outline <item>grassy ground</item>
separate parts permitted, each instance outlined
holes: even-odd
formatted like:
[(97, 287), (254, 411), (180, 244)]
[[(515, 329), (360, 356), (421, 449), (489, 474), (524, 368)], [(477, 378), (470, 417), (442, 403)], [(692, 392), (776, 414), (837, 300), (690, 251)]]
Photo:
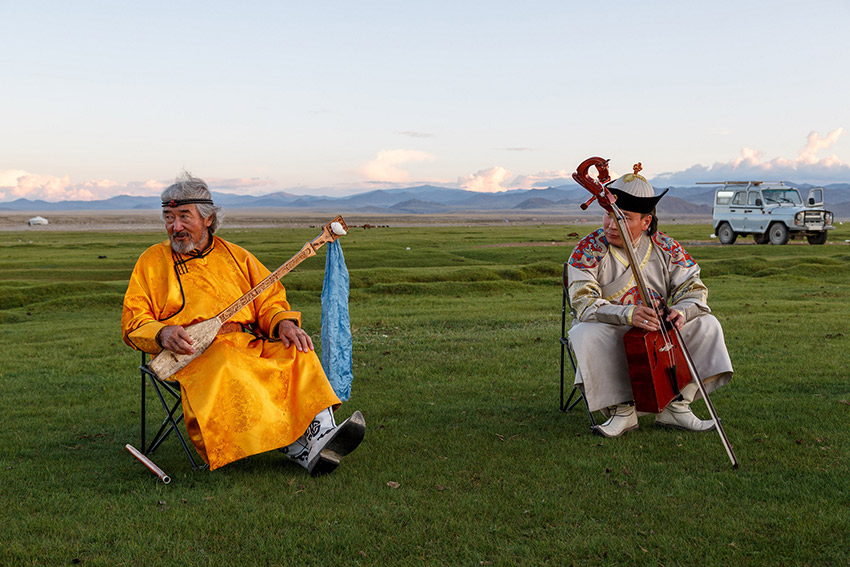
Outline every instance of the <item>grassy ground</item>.
[[(850, 277), (850, 229), (838, 227), (827, 246), (710, 246), (706, 225), (671, 225), (667, 231), (687, 246), (701, 266), (736, 369), (735, 380), (712, 397), (742, 466), (733, 471), (716, 434), (690, 434), (654, 428), (651, 415), (641, 419), (641, 429), (618, 440), (591, 436), (585, 413), (557, 411), (562, 263), (588, 225), (355, 230), (342, 241), (351, 276), (351, 312), (356, 364), (352, 399), (339, 411), (342, 418), (361, 408), (368, 422), (366, 442), (331, 476), (312, 479), (277, 453), (255, 456), (213, 472), (192, 472), (177, 443), (167, 443), (154, 459), (175, 480), (165, 486), (122, 449), (125, 443), (138, 443), (138, 355), (121, 342), (119, 324), (122, 297), (130, 270), (143, 249), (163, 236), (151, 233), (3, 233), (0, 237), (0, 384), (7, 393), (0, 399), (0, 489), (4, 535), (0, 548), (1, 565), (624, 565), (834, 565), (850, 563), (846, 534), (850, 532), (850, 388), (847, 384)], [(223, 230), (222, 236), (251, 249), (272, 269), (290, 257), (316, 230)], [(323, 259), (311, 258), (284, 279), (293, 306), (304, 311), (305, 327), (318, 339)]]

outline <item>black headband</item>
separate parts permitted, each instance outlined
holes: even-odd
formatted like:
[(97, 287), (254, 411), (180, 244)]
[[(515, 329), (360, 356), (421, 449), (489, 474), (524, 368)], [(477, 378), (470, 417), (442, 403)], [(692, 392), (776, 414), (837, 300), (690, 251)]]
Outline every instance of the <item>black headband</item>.
[(180, 200), (172, 199), (169, 201), (162, 201), (162, 208), (169, 207), (176, 207), (189, 204), (206, 204), (213, 205), (213, 199), (191, 198), (189, 199), (178, 199)]

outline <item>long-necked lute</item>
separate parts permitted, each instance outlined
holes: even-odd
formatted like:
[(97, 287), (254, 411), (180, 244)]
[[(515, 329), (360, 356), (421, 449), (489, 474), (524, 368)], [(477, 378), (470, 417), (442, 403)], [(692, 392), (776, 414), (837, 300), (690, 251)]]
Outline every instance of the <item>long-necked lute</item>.
[(322, 232), (315, 238), (303, 246), (299, 252), (222, 311), (216, 317), (187, 326), (186, 330), (193, 342), (194, 354), (180, 354), (164, 349), (150, 361), (149, 368), (161, 379), (168, 379), (204, 352), (211, 345), (222, 325), (267, 289), (304, 260), (315, 255), (318, 249), (325, 244), (334, 241), (348, 230), (342, 215), (337, 217), (322, 227)]
[[(625, 217), (621, 209), (615, 204), (616, 198), (604, 184), (610, 180), (607, 160), (600, 157), (593, 157), (581, 162), (572, 178), (591, 193), (592, 197), (580, 206), (584, 210), (595, 200), (607, 211), (614, 221), (621, 238), (642, 304), (655, 310), (660, 324), (660, 330), (652, 331), (632, 327), (623, 337), (636, 410), (642, 412), (660, 413), (671, 401), (679, 398), (681, 388), (694, 380), (705, 401), (714, 424), (734, 468), (738, 468), (738, 462), (696, 367), (678, 328), (667, 319), (671, 312), (663, 298), (651, 296), (636, 258), (631, 236), (625, 224)], [(590, 167), (596, 167), (598, 174), (596, 180), (589, 175)]]

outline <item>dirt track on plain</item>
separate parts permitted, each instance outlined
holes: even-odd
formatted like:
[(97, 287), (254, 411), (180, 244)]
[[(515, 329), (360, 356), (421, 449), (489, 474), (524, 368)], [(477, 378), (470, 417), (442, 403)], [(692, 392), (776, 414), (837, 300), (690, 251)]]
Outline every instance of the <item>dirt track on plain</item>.
[[(58, 211), (54, 212), (34, 211), (23, 212), (0, 211), (0, 231), (162, 231), (164, 227), (157, 210), (127, 210), (123, 211)], [(400, 227), (428, 226), (555, 225), (578, 224), (600, 225), (601, 215), (572, 216), (565, 215), (506, 212), (497, 212), (480, 212), (468, 214), (450, 214), (432, 215), (418, 214), (396, 215), (360, 213), (356, 212), (342, 213), (349, 227), (362, 225)], [(336, 213), (309, 211), (293, 211), (289, 209), (235, 209), (224, 211), (223, 229), (266, 228), (306, 228), (320, 226), (330, 221)], [(711, 223), (710, 218), (706, 217), (676, 218), (676, 223)], [(49, 225), (28, 226), (26, 221), (37, 215), (48, 219)]]

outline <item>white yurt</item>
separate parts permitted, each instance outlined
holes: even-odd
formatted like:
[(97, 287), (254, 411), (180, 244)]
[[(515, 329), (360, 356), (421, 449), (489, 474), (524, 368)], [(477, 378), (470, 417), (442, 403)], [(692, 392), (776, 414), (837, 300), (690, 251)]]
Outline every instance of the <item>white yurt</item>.
[(27, 221), (28, 226), (39, 225), (45, 225), (49, 224), (48, 220), (40, 216), (35, 216)]

